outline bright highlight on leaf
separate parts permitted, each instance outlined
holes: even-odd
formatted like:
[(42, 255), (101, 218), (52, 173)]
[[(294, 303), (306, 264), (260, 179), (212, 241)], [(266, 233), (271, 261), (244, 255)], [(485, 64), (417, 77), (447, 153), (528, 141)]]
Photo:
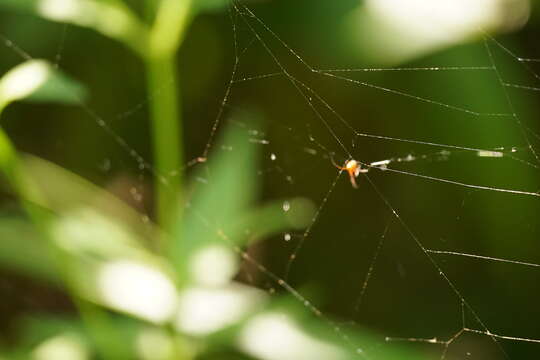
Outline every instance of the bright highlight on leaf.
[(95, 28), (112, 37), (118, 37), (129, 31), (130, 21), (129, 16), (117, 7), (93, 1), (85, 0), (39, 0), (37, 4), (39, 14), (45, 18), (55, 21), (74, 23), (80, 26)]
[(355, 27), (361, 26), (361, 42), (372, 48), (373, 55), (387, 61), (393, 59), (397, 61), (423, 54), (429, 51), (461, 42), (473, 36), (480, 36), (485, 32), (513, 30), (522, 26), (527, 22), (530, 12), (530, 4), (528, 0), (440, 0), (436, 1), (416, 0), (367, 0), (351, 20)]
[(136, 344), (137, 352), (141, 360), (167, 360), (172, 358), (174, 353), (173, 346), (174, 348), (173, 340), (165, 330), (157, 328), (148, 328), (141, 330), (136, 339)]
[(16, 67), (6, 74), (0, 81), (0, 99), (2, 99), (6, 102), (10, 102), (22, 99), (31, 95), (37, 90), (44, 85), (51, 75), (52, 69), (48, 63), (42, 60), (33, 60)]
[(194, 253), (190, 260), (190, 270), (192, 281), (199, 285), (208, 286), (218, 286), (227, 284), (236, 273), (238, 269), (237, 264), (237, 258), (233, 251), (223, 245), (219, 245), (210, 245)]
[(89, 352), (83, 342), (76, 336), (68, 334), (62, 334), (49, 339), (40, 344), (32, 353), (32, 360), (85, 360), (90, 359)]
[(85, 10), (83, 5), (86, 4), (82, 1), (74, 0), (42, 0), (38, 2), (38, 12), (43, 16), (52, 20), (61, 21), (71, 20), (77, 18), (79, 14)]
[(130, 233), (118, 223), (110, 219), (103, 216), (94, 209), (90, 208), (82, 208), (80, 209), (74, 209), (51, 224), (51, 232), (57, 245), (61, 248), (73, 254), (80, 255), (90, 255), (105, 257), (126, 256), (137, 251), (137, 242), (134, 241), (134, 235)]
[(99, 272), (97, 278), (100, 294), (105, 304), (115, 309), (155, 323), (163, 323), (171, 319), (176, 310), (177, 302), (177, 295), (175, 286), (162, 272), (147, 265), (124, 260), (120, 260), (103, 265)]
[(336, 346), (314, 337), (308, 334), (286, 314), (274, 312), (258, 315), (249, 321), (242, 330), (239, 341), (239, 346), (247, 353), (259, 359), (266, 360), (324, 360), (331, 359), (335, 360), (348, 359), (348, 355)]
[(0, 79), (0, 109), (10, 103), (16, 101), (53, 102), (69, 104), (74, 104), (81, 103), (86, 95), (83, 87), (54, 68), (46, 60), (29, 60), (11, 70)]
[(215, 288), (194, 287), (184, 290), (180, 297), (180, 305), (175, 325), (178, 330), (191, 335), (202, 336), (215, 332), (223, 328), (234, 324), (261, 305), (264, 298), (264, 294), (258, 290), (239, 284), (233, 283), (227, 286)]

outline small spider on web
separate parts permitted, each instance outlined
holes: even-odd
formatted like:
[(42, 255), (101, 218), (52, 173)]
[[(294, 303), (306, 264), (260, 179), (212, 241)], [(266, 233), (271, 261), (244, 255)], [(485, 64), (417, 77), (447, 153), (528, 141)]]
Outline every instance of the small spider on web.
[(367, 173), (369, 170), (369, 168), (362, 168), (362, 164), (356, 160), (352, 159), (350, 159), (345, 162), (344, 166), (340, 166), (338, 165), (333, 161), (332, 160), (333, 165), (337, 167), (340, 171), (346, 171), (349, 175), (351, 183), (353, 187), (354, 188), (358, 188), (358, 186), (356, 182), (356, 178), (362, 173)]

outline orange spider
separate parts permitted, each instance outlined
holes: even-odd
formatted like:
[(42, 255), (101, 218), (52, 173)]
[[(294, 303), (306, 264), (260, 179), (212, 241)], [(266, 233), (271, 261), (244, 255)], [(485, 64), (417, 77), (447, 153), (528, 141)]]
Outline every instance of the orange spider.
[(359, 162), (353, 159), (351, 159), (346, 161), (345, 166), (340, 166), (334, 163), (334, 166), (343, 171), (347, 171), (349, 175), (351, 183), (354, 188), (358, 188), (358, 186), (356, 182), (356, 178), (358, 177), (360, 173), (366, 173), (370, 170), (368, 168), (364, 169)]

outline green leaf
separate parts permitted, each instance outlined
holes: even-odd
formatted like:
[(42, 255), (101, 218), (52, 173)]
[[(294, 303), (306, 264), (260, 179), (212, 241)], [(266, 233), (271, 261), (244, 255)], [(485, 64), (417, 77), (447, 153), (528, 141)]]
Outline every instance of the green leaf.
[[(328, 359), (339, 360), (362, 359), (399, 360), (425, 360), (435, 358), (429, 355), (407, 349), (403, 344), (386, 342), (384, 337), (376, 335), (370, 331), (359, 326), (342, 325), (322, 316), (314, 316), (307, 306), (303, 306), (295, 299), (289, 296), (276, 299), (265, 309), (255, 313), (236, 328), (232, 335), (240, 350), (258, 359), (272, 360), (285, 359)], [(288, 346), (276, 347), (273, 343), (286, 343)], [(274, 342), (268, 342), (267, 338), (272, 338)]]
[[(208, 167), (202, 166), (194, 177), (192, 184), (193, 192), (184, 215), (184, 221), (178, 220), (177, 229), (169, 253), (179, 273), (186, 279), (190, 259), (197, 252), (213, 244), (223, 244), (223, 228), (236, 221), (248, 210), (250, 205), (254, 200), (257, 189), (257, 185), (255, 181), (255, 150), (248, 140), (247, 133), (236, 128), (229, 129), (220, 146), (215, 147), (219, 152), (212, 155)], [(206, 184), (196, 180), (205, 177), (210, 174)]]
[(300, 230), (309, 224), (315, 212), (314, 204), (309, 200), (302, 198), (294, 198), (289, 200), (277, 201), (252, 209), (241, 216), (236, 220), (225, 227), (225, 233), (238, 244), (243, 244), (249, 241), (254, 241), (268, 237), (284, 231), (288, 229)]
[(78, 83), (54, 68), (47, 62), (43, 60), (29, 60), (6, 73), (0, 80), (0, 104), (8, 104), (15, 101), (50, 102), (54, 102), (68, 104), (76, 104), (81, 102), (85, 96), (85, 91), (82, 85)]
[(141, 54), (145, 54), (147, 36), (148, 36), (146, 27), (142, 24), (125, 4), (117, 1), (73, 0), (1, 0), (0, 7), (4, 7), (18, 11), (28, 12), (48, 20), (73, 24), (78, 26), (90, 28), (108, 37), (115, 39), (124, 43), (135, 51)]
[(30, 222), (14, 216), (5, 216), (0, 218), (0, 266), (36, 278), (56, 283), (60, 283), (61, 281), (49, 249), (46, 239), (37, 232)]
[(47, 232), (52, 241), (52, 245), (59, 251), (63, 271), (76, 295), (97, 304), (152, 322), (161, 323), (169, 320), (174, 311), (176, 292), (174, 284), (170, 279), (168, 266), (164, 261), (149, 250), (149, 242), (158, 236), (151, 225), (143, 221), (141, 216), (110, 194), (68, 171), (39, 158), (28, 156), (23, 158), (22, 170), (25, 176), (32, 179), (37, 192), (41, 195), (42, 202), (36, 205), (49, 209), (55, 214), (47, 222)]
[(21, 317), (17, 322), (17, 326), (20, 334), (19, 341), (19, 345), (30, 348), (50, 338), (67, 332), (78, 335), (81, 337), (85, 337), (83, 324), (76, 318), (57, 315), (53, 315), (45, 313), (32, 313), (34, 314)]
[[(258, 147), (254, 146), (246, 129), (236, 127), (228, 129), (220, 145), (216, 146), (216, 152), (212, 154), (209, 162), (201, 167), (195, 175), (192, 184), (193, 193), (188, 201), (183, 221), (178, 220), (177, 228), (169, 253), (182, 284), (195, 283), (212, 286), (225, 284), (236, 274), (238, 255), (232, 250), (250, 241), (257, 240), (287, 229), (298, 229), (306, 226), (315, 211), (312, 203), (303, 199), (294, 199), (287, 201), (280, 201), (259, 207), (254, 206), (259, 187), (255, 161)], [(241, 121), (251, 125), (253, 121)]]
[[(18, 322), (18, 335), (17, 350), (24, 349), (27, 354), (33, 353), (33, 357), (27, 355), (24, 359), (32, 358), (33, 360), (68, 358), (57, 355), (44, 356), (56, 350), (61, 351), (64, 345), (71, 355), (68, 359), (88, 359), (90, 354), (94, 354), (103, 347), (108, 348), (103, 352), (115, 359), (132, 359), (136, 357), (132, 347), (125, 344), (133, 344), (135, 335), (140, 325), (137, 321), (118, 316), (112, 317), (105, 316), (105, 313), (94, 310), (85, 316), (92, 316), (92, 324), (86, 323), (78, 317), (45, 313), (34, 313), (22, 317)], [(37, 357), (40, 353), (43, 357)], [(68, 341), (57, 341), (62, 339)], [(74, 357), (75, 353), (79, 357)]]
[(86, 214), (99, 214), (95, 216), (89, 215), (92, 223), (107, 219), (108, 227), (113, 226), (119, 231), (128, 232), (142, 244), (149, 245), (157, 235), (158, 229), (144, 219), (142, 215), (110, 193), (75, 174), (59, 166), (40, 158), (28, 155), (22, 157), (22, 169), (28, 178), (32, 179), (33, 184), (43, 199), (39, 205), (56, 213), (71, 216), (77, 214), (83, 216), (86, 208)]
[[(177, 294), (167, 263), (150, 251), (144, 237), (152, 238), (157, 237), (150, 224), (144, 223), (140, 215), (103, 190), (94, 186), (66, 170), (40, 159), (29, 156), (21, 163), (20, 172), (24, 178), (33, 180), (33, 190), (41, 196), (24, 201), (33, 201), (32, 206), (49, 210), (41, 229), (45, 234), (56, 264), (62, 272), (62, 278), (73, 295), (123, 313), (152, 322), (161, 323), (168, 321), (174, 314)], [(9, 246), (7, 256), (16, 250), (16, 237), (12, 237), (12, 241), (2, 245)], [(26, 266), (25, 270), (30, 271), (27, 263), (18, 262), (13, 265)], [(38, 254), (31, 258), (38, 263), (43, 260)]]
[[(102, 346), (107, 348), (100, 358), (115, 359), (142, 359), (163, 360), (175, 358), (171, 355), (174, 340), (166, 330), (161, 328), (142, 323), (137, 320), (118, 315), (103, 317), (104, 313), (98, 314), (94, 313), (93, 321), (101, 325), (93, 330), (79, 318), (70, 316), (54, 315), (47, 313), (33, 313), (23, 317), (17, 322), (18, 336), (16, 348), (10, 350), (8, 359), (12, 359), (17, 355), (16, 359), (29, 359), (40, 360), (28, 355), (46, 344), (51, 344), (50, 340), (62, 338), (73, 339), (74, 336), (86, 350), (84, 351), (94, 359)], [(65, 359), (65, 357), (52, 356), (46, 359)], [(159, 356), (168, 353), (169, 356)], [(75, 358), (69, 357), (70, 360)]]

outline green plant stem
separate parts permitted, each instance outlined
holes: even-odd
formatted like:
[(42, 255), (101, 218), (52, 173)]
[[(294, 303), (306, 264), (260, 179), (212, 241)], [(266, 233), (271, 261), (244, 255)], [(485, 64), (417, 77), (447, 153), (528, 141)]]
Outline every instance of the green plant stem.
[(150, 51), (152, 57), (160, 57), (166, 54), (172, 55), (176, 53), (184, 38), (188, 26), (192, 17), (194, 0), (161, 0), (157, 10), (154, 25), (151, 29), (150, 36)]
[(157, 173), (155, 183), (156, 209), (157, 222), (165, 231), (169, 229), (176, 208), (181, 200), (182, 177), (179, 168), (183, 158), (182, 151), (181, 114), (176, 77), (176, 66), (174, 56), (147, 60), (148, 87), (151, 98), (151, 119), (154, 156), (154, 166)]
[(149, 54), (145, 57), (147, 70), (147, 84), (150, 97), (151, 117), (155, 170), (157, 174), (155, 189), (157, 222), (166, 232), (170, 231), (174, 217), (180, 216), (182, 197), (182, 175), (181, 166), (183, 159), (182, 116), (176, 67), (176, 53), (183, 40), (187, 26), (191, 17), (192, 0), (162, 0), (157, 10), (155, 21), (149, 36)]
[[(183, 132), (181, 103), (176, 61), (176, 53), (182, 43), (186, 30), (191, 18), (193, 0), (162, 0), (157, 7), (154, 24), (150, 31), (148, 48), (149, 54), (145, 57), (147, 70), (147, 83), (150, 100), (153, 144), (155, 169), (157, 176), (155, 184), (156, 212), (157, 222), (166, 233), (172, 231), (173, 224), (179, 222), (173, 220), (181, 218), (182, 202), (182, 185), (183, 175), (181, 167), (183, 160)], [(180, 343), (175, 342), (173, 358), (179, 360), (187, 360), (192, 358)], [(161, 246), (162, 250), (168, 249), (162, 240)], [(175, 335), (173, 329), (168, 329), (173, 339)], [(153, 4), (149, 4), (149, 9), (154, 9)]]

